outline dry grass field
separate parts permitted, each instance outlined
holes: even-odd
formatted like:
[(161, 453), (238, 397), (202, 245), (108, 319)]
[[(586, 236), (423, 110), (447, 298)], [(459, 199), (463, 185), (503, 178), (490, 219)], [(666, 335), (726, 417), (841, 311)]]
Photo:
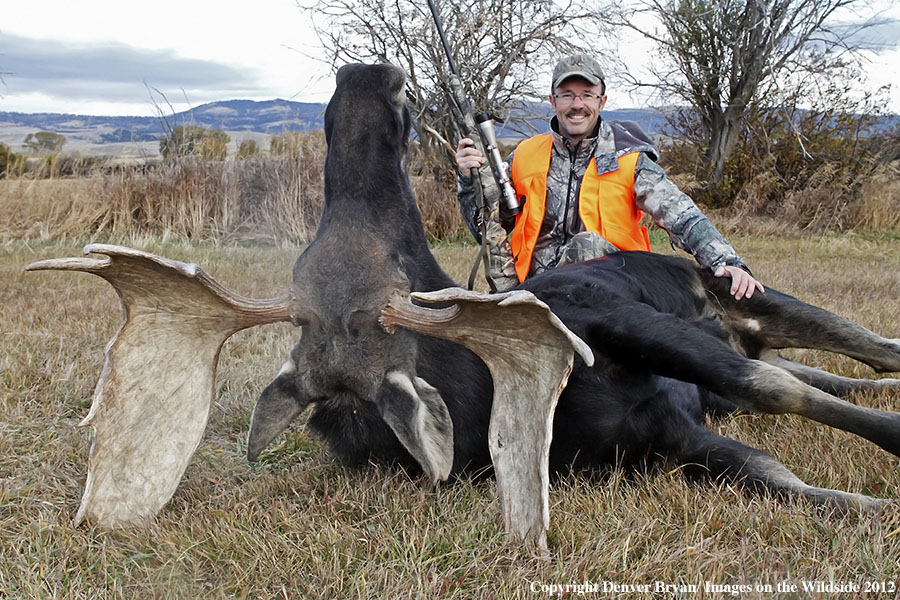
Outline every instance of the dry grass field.
[[(104, 281), (86, 274), (22, 272), (25, 264), (41, 258), (78, 255), (85, 239), (60, 239), (6, 241), (0, 245), (0, 532), (0, 598), (537, 598), (550, 596), (551, 585), (575, 584), (564, 596), (724, 598), (785, 597), (830, 597), (830, 593), (803, 592), (803, 582), (900, 586), (900, 511), (893, 507), (878, 514), (838, 514), (804, 504), (749, 496), (725, 484), (718, 487), (687, 485), (676, 472), (654, 472), (633, 480), (616, 473), (599, 481), (563, 480), (551, 489), (550, 555), (541, 557), (505, 541), (492, 481), (459, 480), (433, 489), (421, 480), (381, 467), (350, 471), (336, 464), (323, 446), (298, 423), (252, 466), (243, 459), (250, 411), (257, 394), (278, 370), (296, 334), (290, 325), (270, 326), (240, 333), (226, 343), (220, 362), (217, 395), (204, 438), (173, 500), (150, 527), (113, 531), (71, 526), (84, 482), (90, 433), (74, 427), (88, 411), (106, 343), (122, 319), (116, 296)], [(730, 234), (763, 282), (849, 317), (890, 336), (900, 336), (900, 240), (896, 235), (752, 238)], [(773, 453), (810, 484), (900, 498), (898, 460), (865, 441), (789, 416), (745, 416), (712, 423), (712, 428)], [(249, 296), (267, 297), (283, 291), (299, 248), (184, 243), (149, 237), (116, 241), (200, 265), (227, 285)], [(475, 247), (449, 243), (435, 248), (441, 263), (461, 282), (468, 270)], [(871, 376), (870, 371), (848, 359), (799, 350), (790, 356), (849, 376)], [(886, 395), (855, 399), (873, 407), (900, 408), (900, 396)], [(646, 586), (658, 592), (606, 593), (612, 585)], [(657, 585), (698, 585), (698, 592), (657, 589)], [(839, 596), (896, 597), (898, 592), (860, 593)], [(672, 251), (657, 235), (654, 241), (659, 251)]]

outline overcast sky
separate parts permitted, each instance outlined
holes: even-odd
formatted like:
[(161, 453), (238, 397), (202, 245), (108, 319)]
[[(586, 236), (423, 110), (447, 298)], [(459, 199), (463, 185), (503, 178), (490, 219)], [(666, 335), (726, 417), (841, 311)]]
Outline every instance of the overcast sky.
[[(215, 100), (280, 98), (326, 103), (333, 89), (330, 67), (316, 57), (323, 57), (308, 17), (293, 0), (155, 0), (148, 2), (129, 0), (0, 0), (0, 111), (49, 112), (106, 115), (156, 115), (152, 100), (161, 101), (148, 87), (161, 91), (176, 111)], [(869, 89), (894, 82), (891, 109), (900, 114), (900, 23), (877, 29), (878, 41), (884, 45), (882, 52), (870, 54)], [(638, 100), (612, 94), (608, 108), (622, 108), (641, 104)], [(900, 20), (900, 1), (881, 0), (887, 9), (885, 16)]]
[(310, 56), (321, 56), (308, 19), (293, 0), (256, 0), (251, 2), (227, 0), (0, 0), (0, 70), (5, 84), (0, 84), (0, 111), (43, 112), (64, 112), (88, 114), (155, 115), (147, 85), (162, 91), (177, 110), (217, 100), (281, 98), (315, 102), (327, 102), (333, 88), (329, 67)]

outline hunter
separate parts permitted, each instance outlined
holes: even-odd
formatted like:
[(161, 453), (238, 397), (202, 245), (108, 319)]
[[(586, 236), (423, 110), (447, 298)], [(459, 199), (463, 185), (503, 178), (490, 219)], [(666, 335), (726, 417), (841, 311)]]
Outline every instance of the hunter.
[[(752, 296), (755, 290), (764, 291), (735, 250), (688, 196), (679, 190), (657, 163), (659, 153), (650, 138), (632, 121), (604, 121), (600, 114), (607, 100), (605, 78), (599, 64), (589, 55), (579, 54), (563, 57), (554, 68), (549, 99), (555, 114), (550, 123), (551, 132), (523, 140), (506, 160), (515, 193), (523, 204), (521, 213), (512, 216), (504, 207), (493, 211), (500, 226), (488, 227), (492, 275), (501, 290), (510, 288), (528, 277), (562, 265), (599, 257), (618, 250), (651, 250), (646, 229), (640, 223), (644, 211), (667, 232), (673, 244), (694, 256), (698, 263), (718, 276), (732, 278), (731, 293), (736, 299)], [(457, 147), (458, 197), (463, 217), (475, 237), (480, 240), (481, 218), (470, 170), (486, 163), (470, 138), (462, 138)]]

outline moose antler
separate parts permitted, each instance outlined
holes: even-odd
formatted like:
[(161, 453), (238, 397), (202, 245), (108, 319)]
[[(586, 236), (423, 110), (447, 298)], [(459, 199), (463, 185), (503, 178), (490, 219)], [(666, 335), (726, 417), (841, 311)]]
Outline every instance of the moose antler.
[(547, 306), (529, 292), (521, 290), (491, 295), (467, 291), (457, 287), (433, 292), (411, 294), (411, 298), (428, 303), (453, 302), (450, 308), (432, 309), (414, 305), (410, 300), (395, 296), (382, 313), (381, 323), (387, 328), (398, 326), (460, 343), (476, 353), (487, 365), (493, 377), (494, 393), (489, 433), (489, 445), (497, 481), (497, 492), (507, 533), (519, 539), (536, 542), (539, 548), (546, 549), (546, 531), (549, 526), (549, 457), (554, 409), (571, 372), (575, 353), (579, 354), (588, 366), (593, 365), (593, 355), (589, 347), (560, 321)]
[(89, 272), (108, 280), (122, 300), (125, 322), (106, 347), (106, 358), (89, 413), (79, 426), (93, 426), (95, 433), (89, 456), (87, 481), (75, 524), (86, 519), (102, 527), (117, 527), (149, 520), (170, 500), (203, 434), (214, 391), (214, 379), (219, 352), (225, 340), (240, 329), (260, 324), (292, 320), (289, 296), (268, 300), (246, 299), (223, 287), (196, 265), (179, 262), (120, 246), (96, 244), (85, 246), (84, 254), (104, 254), (107, 258), (70, 258), (45, 260), (28, 265), (25, 270), (64, 270)]
[[(106, 358), (88, 416), (79, 424), (96, 430), (88, 461), (88, 476), (75, 524), (87, 520), (107, 529), (149, 521), (171, 498), (203, 434), (213, 393), (217, 358), (225, 339), (239, 330), (260, 324), (298, 320), (290, 296), (267, 300), (246, 299), (220, 285), (199, 267), (124, 247), (96, 244), (85, 247), (85, 254), (103, 254), (104, 258), (70, 258), (46, 260), (30, 264), (25, 270), (62, 270), (90, 272), (107, 280), (121, 297), (125, 321), (106, 348)], [(463, 344), (484, 359), (494, 378), (494, 399), (489, 436), (504, 523), (509, 534), (546, 546), (546, 530), (549, 524), (548, 461), (554, 407), (571, 371), (576, 351), (589, 365), (594, 361), (590, 349), (564, 326), (545, 304), (523, 290), (490, 296), (453, 288), (436, 292), (411, 294), (413, 299), (429, 303), (455, 303), (449, 309), (427, 309), (395, 297), (385, 309), (382, 320), (386, 327), (398, 325)]]

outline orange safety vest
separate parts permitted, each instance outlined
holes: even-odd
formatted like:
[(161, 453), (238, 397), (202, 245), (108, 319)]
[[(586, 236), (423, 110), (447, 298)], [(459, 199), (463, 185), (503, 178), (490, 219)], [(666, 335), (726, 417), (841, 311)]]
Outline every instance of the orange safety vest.
[[(587, 231), (596, 232), (622, 250), (651, 250), (646, 227), (640, 226), (642, 212), (635, 207), (634, 200), (635, 168), (639, 152), (631, 152), (618, 157), (618, 170), (598, 175), (595, 159), (591, 159), (583, 178), (579, 195), (579, 215)], [(512, 164), (512, 179), (519, 198), (525, 197), (524, 209), (517, 216), (510, 241), (518, 279), (523, 282), (529, 273), (534, 249), (545, 214), (548, 174), (553, 142), (551, 133), (528, 138), (516, 147)]]

